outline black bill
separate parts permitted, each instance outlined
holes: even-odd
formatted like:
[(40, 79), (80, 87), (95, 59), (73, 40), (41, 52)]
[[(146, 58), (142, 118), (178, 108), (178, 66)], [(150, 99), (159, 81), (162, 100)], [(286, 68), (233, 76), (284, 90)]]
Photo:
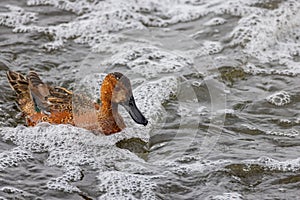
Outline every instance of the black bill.
[(126, 101), (128, 102), (122, 104), (126, 110), (127, 110), (134, 121), (139, 124), (143, 124), (145, 127), (148, 123), (148, 120), (145, 118), (141, 112), (137, 107), (133, 96), (131, 96), (129, 100), (130, 101)]

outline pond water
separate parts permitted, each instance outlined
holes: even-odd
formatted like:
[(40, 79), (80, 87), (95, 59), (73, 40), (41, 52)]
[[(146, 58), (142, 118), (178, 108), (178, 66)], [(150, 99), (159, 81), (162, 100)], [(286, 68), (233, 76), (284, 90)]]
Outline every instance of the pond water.
[[(0, 199), (208, 199), (212, 200), (241, 199), (300, 199), (300, 138), (299, 134), (300, 122), (300, 67), (299, 63), (300, 45), (300, 3), (295, 0), (182, 0), (172, 1), (166, 0), (130, 1), (112, 0), (103, 1), (97, 0), (1, 0), (0, 6), (0, 86), (2, 94), (0, 98)], [(10, 70), (27, 74), (30, 69), (37, 71), (46, 83), (63, 87), (86, 95), (95, 100), (99, 99), (99, 88), (105, 73), (120, 71), (130, 78), (138, 106), (149, 120), (147, 127), (136, 125), (122, 108), (121, 110), (128, 128), (111, 136), (96, 135), (86, 130), (67, 125), (57, 125), (41, 124), (35, 127), (25, 127), (23, 118), (14, 101), (16, 96), (8, 84), (5, 71)]]

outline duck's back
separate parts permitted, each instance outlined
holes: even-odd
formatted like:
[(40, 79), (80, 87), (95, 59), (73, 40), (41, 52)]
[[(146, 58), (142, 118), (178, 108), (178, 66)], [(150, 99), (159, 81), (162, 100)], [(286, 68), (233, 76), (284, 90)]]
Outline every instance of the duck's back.
[(72, 110), (72, 93), (66, 89), (61, 87), (55, 87), (53, 88), (43, 83), (39, 77), (35, 72), (31, 71), (27, 77), (26, 77), (21, 74), (16, 72), (8, 71), (7, 75), (10, 85), (17, 95), (17, 103), (20, 109), (26, 117), (26, 122), (28, 126), (34, 126), (40, 122), (46, 122), (53, 123), (57, 124), (64, 123), (74, 124)]

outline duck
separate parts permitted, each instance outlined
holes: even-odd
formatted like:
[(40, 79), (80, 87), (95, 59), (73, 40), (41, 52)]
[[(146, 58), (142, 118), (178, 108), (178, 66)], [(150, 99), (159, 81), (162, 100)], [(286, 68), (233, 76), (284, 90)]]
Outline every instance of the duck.
[(101, 84), (100, 94), (101, 92), (100, 99), (101, 103), (97, 103), (93, 101), (86, 96), (81, 94), (76, 94), (65, 88), (57, 86), (53, 87), (43, 82), (35, 71), (30, 70), (27, 76), (23, 75), (20, 73), (12, 71), (7, 71), (6, 75), (10, 86), (16, 94), (16, 102), (24, 117), (27, 126), (35, 126), (42, 122), (47, 122), (51, 124), (68, 124), (93, 131), (97, 133), (102, 133), (106, 135), (117, 133), (123, 130), (126, 126), (122, 117), (118, 111), (119, 105), (122, 105), (136, 123), (146, 126), (148, 121), (136, 105), (130, 81), (126, 76), (119, 72), (108, 73)]

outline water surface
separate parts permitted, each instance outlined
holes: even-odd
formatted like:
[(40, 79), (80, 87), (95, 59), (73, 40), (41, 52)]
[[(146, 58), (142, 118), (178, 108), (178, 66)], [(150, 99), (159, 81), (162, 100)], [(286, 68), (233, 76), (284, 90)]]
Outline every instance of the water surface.
[[(5, 199), (216, 199), (299, 199), (299, 180), (300, 158), (299, 128), (300, 122), (299, 112), (300, 104), (299, 70), (300, 4), (296, 1), (273, 0), (269, 1), (255, 0), (246, 2), (240, 0), (222, 1), (218, 0), (168, 1), (104, 1), (15, 0), (0, 2), (0, 86), (2, 93), (0, 100), (0, 198)], [(119, 71), (127, 75), (132, 83), (138, 106), (150, 121), (146, 128), (133, 123), (130, 117), (122, 110), (127, 126), (123, 132), (110, 136), (100, 136), (72, 126), (42, 124), (33, 128), (23, 127), (24, 121), (14, 101), (14, 95), (6, 80), (5, 73), (8, 69), (26, 74), (31, 69), (37, 71), (45, 82), (67, 88), (97, 99), (99, 94), (99, 85), (107, 72)]]

